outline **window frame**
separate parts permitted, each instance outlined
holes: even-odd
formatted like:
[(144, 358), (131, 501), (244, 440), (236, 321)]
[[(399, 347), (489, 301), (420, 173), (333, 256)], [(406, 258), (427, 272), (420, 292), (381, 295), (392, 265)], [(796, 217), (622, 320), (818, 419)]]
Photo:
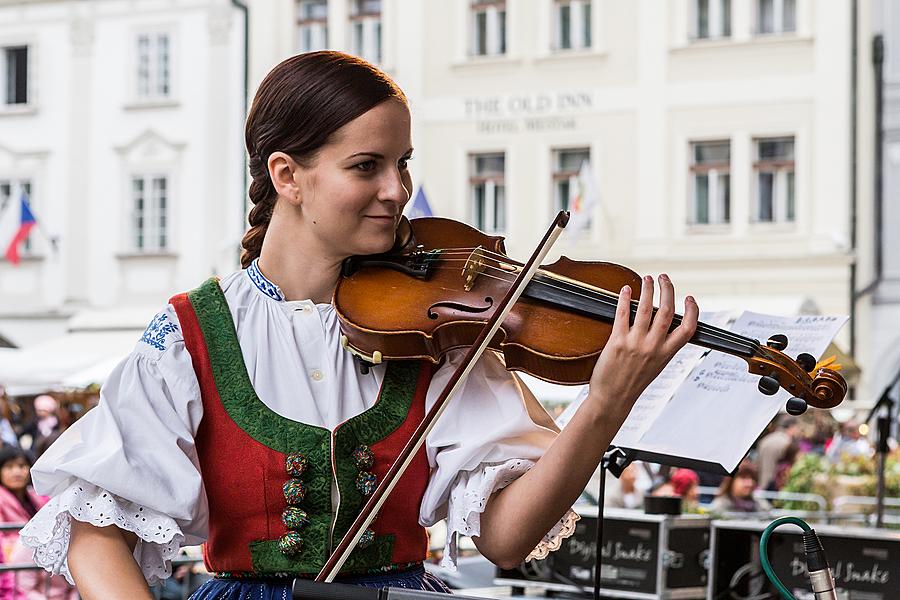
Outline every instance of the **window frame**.
[[(752, 166), (752, 208), (750, 216), (751, 222), (756, 225), (794, 225), (797, 220), (796, 135), (753, 137), (754, 160)], [(764, 159), (760, 158), (760, 144), (764, 142), (779, 142), (791, 141), (791, 158)], [(763, 188), (760, 177), (764, 173), (772, 174), (771, 210), (771, 218), (765, 219), (761, 218)]]
[(364, 7), (366, 0), (351, 0), (349, 18), (349, 44), (352, 53), (375, 64), (382, 64), (384, 59), (383, 36), (383, 21), (384, 13), (383, 0), (379, 1), (379, 12), (368, 11), (356, 7)]
[[(690, 42), (700, 42), (708, 40), (718, 40), (731, 38), (733, 13), (730, 0), (691, 0), (690, 31), (689, 38)], [(701, 35), (700, 18), (700, 3), (706, 3), (707, 9), (707, 30), (705, 35)]]
[[(593, 48), (594, 41), (593, 20), (593, 0), (553, 0), (553, 28), (551, 46), (552, 52), (573, 52), (589, 50)], [(568, 32), (569, 38), (569, 46), (564, 46), (562, 42), (564, 30), (562, 23), (562, 8), (568, 8), (570, 12)], [(571, 10), (577, 5), (577, 10)]]
[[(689, 197), (688, 226), (693, 227), (703, 228), (714, 227), (727, 227), (731, 225), (732, 218), (731, 169), (732, 143), (731, 138), (718, 138), (716, 139), (693, 140), (689, 141), (690, 161), (688, 170), (689, 176)], [(715, 145), (727, 144), (728, 150), (728, 157), (727, 161), (697, 163), (696, 147), (703, 145)], [(697, 180), (699, 175), (705, 175), (707, 180), (706, 194), (707, 202), (706, 213), (708, 219), (704, 222), (699, 219), (699, 204)], [(727, 186), (724, 200), (719, 200), (717, 193), (723, 177), (727, 177)]]
[[(169, 254), (174, 251), (172, 222), (173, 206), (172, 198), (173, 178), (169, 171), (161, 169), (150, 169), (145, 171), (134, 171), (129, 174), (128, 181), (128, 209), (127, 214), (128, 252), (137, 255), (162, 255)], [(161, 179), (165, 182), (164, 205), (163, 209), (152, 205), (153, 197), (149, 198), (151, 205), (148, 211), (148, 190), (152, 192), (152, 182), (156, 179)], [(142, 223), (139, 230), (136, 222), (137, 216), (136, 197), (134, 184), (136, 180), (142, 180), (143, 208)], [(156, 220), (153, 231), (147, 227), (148, 213)], [(148, 245), (145, 240), (156, 235), (154, 244)], [(138, 233), (144, 241), (142, 245), (138, 245)], [(160, 231), (165, 243), (160, 245)], [(161, 215), (163, 220), (162, 224), (158, 223)]]
[[(484, 151), (472, 152), (468, 153), (469, 173), (468, 179), (469, 207), (470, 223), (478, 229), (487, 233), (502, 233), (506, 231), (509, 212), (507, 206), (506, 182), (507, 166), (507, 151)], [(503, 161), (503, 172), (498, 176), (498, 172), (492, 171), (481, 173), (477, 172), (478, 158), (501, 157)], [(478, 188), (484, 184), (484, 196), (480, 213), (477, 200)], [(500, 204), (498, 209), (498, 195)], [(489, 214), (492, 218), (488, 220)]]
[[(10, 110), (14, 110), (30, 106), (32, 102), (33, 91), (32, 86), (32, 58), (33, 52), (32, 45), (26, 42), (10, 42), (0, 45), (3, 52), (2, 62), (0, 60), (0, 79), (3, 83), (2, 98), (0, 98), (0, 107)], [(9, 81), (8, 60), (8, 52), (15, 50), (20, 50), (25, 49), (24, 72), (24, 93), (25, 97), (23, 102), (12, 102), (8, 101), (11, 89), (8, 85)]]
[[(329, 0), (295, 0), (296, 16), (296, 45), (298, 52), (302, 53), (325, 49), (329, 47), (328, 23), (329, 5)], [(325, 17), (313, 17), (307, 18), (302, 15), (302, 7), (307, 4), (312, 5), (325, 5)], [(304, 40), (306, 33), (309, 33), (310, 41), (308, 48)]]
[[(469, 42), (468, 55), (473, 58), (500, 57), (508, 55), (508, 12), (506, 0), (469, 0)], [(479, 38), (479, 15), (484, 15), (485, 26), (484, 39)], [(483, 42), (484, 52), (480, 51), (481, 42)]]
[[(143, 105), (166, 104), (176, 102), (178, 90), (176, 73), (177, 65), (176, 59), (178, 46), (178, 40), (173, 26), (143, 27), (133, 30), (132, 42), (132, 60), (129, 67), (130, 95), (131, 103), (138, 106)], [(158, 93), (159, 83), (157, 78), (158, 64), (154, 65), (153, 54), (158, 58), (157, 42), (151, 43), (149, 52), (151, 56), (148, 78), (148, 94), (141, 93), (141, 59), (140, 40), (144, 35), (156, 40), (163, 36), (167, 39), (167, 80), (168, 88), (166, 94)]]
[[(760, 36), (794, 34), (797, 32), (797, 4), (796, 0), (756, 0), (755, 5), (755, 35)], [(772, 26), (771, 30), (765, 30), (763, 20), (763, 3), (769, 1), (772, 5)], [(788, 4), (791, 4), (793, 16), (791, 29), (786, 27), (787, 17), (788, 13), (786, 12)]]
[[(569, 210), (569, 204), (572, 198), (574, 191), (572, 187), (574, 181), (576, 185), (584, 161), (591, 162), (591, 148), (589, 144), (582, 146), (551, 147), (551, 173), (553, 208), (553, 215), (557, 214), (561, 210)], [(563, 153), (580, 153), (585, 155), (583, 159), (575, 169), (563, 169), (561, 158)], [(563, 205), (561, 183), (567, 183), (565, 205)], [(586, 226), (590, 228), (590, 214), (586, 221)]]

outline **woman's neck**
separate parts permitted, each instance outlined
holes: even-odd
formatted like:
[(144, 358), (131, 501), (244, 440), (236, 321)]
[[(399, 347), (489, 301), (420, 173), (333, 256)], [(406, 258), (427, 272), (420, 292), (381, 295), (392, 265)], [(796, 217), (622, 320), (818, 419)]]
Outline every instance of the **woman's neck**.
[(294, 233), (277, 226), (274, 219), (266, 233), (260, 256), (259, 263), (260, 269), (266, 277), (278, 285), (287, 300), (311, 300), (317, 303), (330, 303), (340, 274), (342, 259), (329, 257), (312, 243), (299, 237)]

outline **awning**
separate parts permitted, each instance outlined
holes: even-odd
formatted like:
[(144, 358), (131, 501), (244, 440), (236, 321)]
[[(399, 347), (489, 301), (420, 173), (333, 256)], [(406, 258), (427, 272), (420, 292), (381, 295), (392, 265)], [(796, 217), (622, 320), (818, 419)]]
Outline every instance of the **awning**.
[(92, 384), (102, 384), (115, 365), (131, 351), (141, 334), (141, 330), (90, 330), (73, 332), (23, 349), (6, 349), (0, 352), (0, 383), (10, 395), (30, 395), (50, 390), (75, 387), (82, 388)]

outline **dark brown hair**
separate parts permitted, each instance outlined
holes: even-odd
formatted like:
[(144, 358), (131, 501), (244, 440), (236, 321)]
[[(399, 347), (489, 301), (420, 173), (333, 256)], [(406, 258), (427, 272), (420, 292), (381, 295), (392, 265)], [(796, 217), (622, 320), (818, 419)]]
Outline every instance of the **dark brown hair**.
[(253, 101), (245, 127), (245, 138), (252, 180), (249, 190), (249, 198), (254, 205), (249, 214), (250, 227), (242, 239), (241, 265), (246, 268), (260, 253), (263, 241), (277, 198), (277, 193), (269, 176), (267, 162), (272, 153), (279, 151), (287, 153), (301, 164), (310, 164), (319, 149), (326, 144), (337, 130), (382, 102), (392, 98), (408, 103), (404, 93), (384, 72), (360, 58), (334, 51), (320, 51), (291, 57), (278, 64), (262, 81)]

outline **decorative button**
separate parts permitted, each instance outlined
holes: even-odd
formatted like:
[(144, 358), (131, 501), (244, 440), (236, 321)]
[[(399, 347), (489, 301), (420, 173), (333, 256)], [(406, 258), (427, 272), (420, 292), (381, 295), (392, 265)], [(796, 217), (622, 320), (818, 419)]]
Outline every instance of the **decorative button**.
[(310, 314), (312, 311), (312, 307), (308, 305), (304, 305), (302, 308), (302, 311), (307, 314)]
[(302, 537), (299, 533), (291, 531), (287, 533), (279, 539), (278, 544), (279, 550), (284, 554), (288, 556), (294, 556), (300, 553), (303, 542)]
[(377, 477), (371, 472), (362, 471), (357, 475), (355, 483), (357, 489), (362, 495), (367, 496), (371, 495), (375, 490), (377, 486)]
[(317, 369), (315, 369), (311, 371), (310, 375), (312, 379), (316, 381), (320, 381), (322, 380), (324, 376), (321, 370)]
[(286, 456), (286, 469), (289, 474), (294, 477), (299, 477), (306, 471), (308, 464), (308, 459), (303, 453), (292, 453)]
[(291, 505), (298, 505), (304, 500), (307, 490), (306, 485), (302, 481), (295, 479), (291, 479), (284, 484), (283, 489), (284, 495), (288, 504)]
[(375, 539), (375, 535), (374, 531), (370, 529), (366, 529), (363, 533), (357, 545), (360, 548), (365, 548), (369, 546), (373, 543)]
[(310, 521), (307, 513), (302, 509), (294, 506), (290, 506), (284, 510), (281, 517), (283, 523), (288, 529), (297, 530), (306, 526)]
[(370, 469), (373, 466), (375, 457), (373, 452), (367, 445), (360, 445), (355, 448), (352, 454), (352, 458), (357, 468), (361, 471)]

